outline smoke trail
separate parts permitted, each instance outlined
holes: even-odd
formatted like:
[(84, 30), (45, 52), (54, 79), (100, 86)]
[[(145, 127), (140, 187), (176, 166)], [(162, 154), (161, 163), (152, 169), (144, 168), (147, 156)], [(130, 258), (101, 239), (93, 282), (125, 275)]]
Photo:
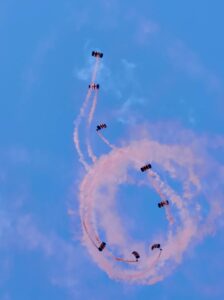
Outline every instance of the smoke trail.
[[(149, 175), (149, 179), (152, 185), (157, 192), (161, 199), (161, 201), (167, 200), (165, 199), (167, 198), (166, 196), (163, 192), (161, 179), (160, 179), (159, 175), (154, 172), (150, 172)], [(174, 222), (174, 218), (172, 216), (170, 209), (170, 207), (165, 207), (166, 216), (168, 221), (170, 224), (171, 226)]]
[[(149, 157), (152, 162), (159, 163), (163, 160), (165, 169), (174, 161), (179, 165), (187, 170), (188, 176), (185, 180), (195, 182), (191, 189), (194, 189), (198, 182), (192, 179), (191, 169), (193, 165), (195, 169), (194, 175), (197, 179), (204, 166), (208, 167), (208, 159), (206, 156), (206, 165), (204, 159), (200, 158), (190, 148), (188, 158), (182, 155), (185, 150), (185, 146), (179, 145), (170, 146), (167, 153), (167, 146), (153, 141), (145, 139), (141, 141), (133, 141), (126, 147), (115, 149), (105, 157), (104, 156), (98, 160), (92, 170), (85, 176), (80, 189), (81, 216), (83, 219), (88, 210), (88, 216), (92, 221), (94, 229), (98, 226), (94, 217), (94, 212), (97, 208), (104, 217), (101, 221), (102, 225), (105, 230), (110, 232), (109, 236), (110, 243), (120, 247), (119, 251), (125, 257), (134, 248), (143, 249), (144, 245), (140, 243), (135, 243), (131, 245), (126, 237), (127, 233), (122, 230), (122, 226), (120, 218), (115, 212), (111, 212), (111, 203), (115, 200), (111, 195), (107, 195), (107, 204), (102, 205), (103, 201), (105, 202), (104, 195), (101, 194), (101, 188), (107, 186), (111, 189), (116, 189), (116, 185), (126, 183), (128, 166), (132, 163), (137, 172), (140, 166), (136, 166), (136, 158), (140, 161), (146, 161)], [(116, 279), (129, 280), (146, 284), (150, 282), (156, 282), (155, 278), (163, 278), (169, 274), (169, 265), (173, 266), (180, 262), (183, 254), (187, 250), (188, 246), (200, 236), (200, 224), (192, 215), (188, 208), (194, 206), (194, 198), (190, 199), (189, 204), (184, 202), (182, 196), (177, 194), (170, 186), (167, 186), (163, 183), (159, 183), (159, 189), (171, 200), (172, 206), (176, 207), (179, 223), (175, 223), (175, 228), (170, 224), (167, 236), (163, 238), (161, 242), (164, 250), (159, 263), (155, 265), (153, 256), (144, 254), (144, 263), (140, 263), (136, 271), (131, 270), (127, 270), (119, 265), (116, 265), (105, 256), (96, 252), (92, 252), (91, 245), (85, 241), (92, 255), (97, 263), (112, 277)], [(159, 182), (159, 176), (150, 170), (150, 175)], [(209, 203), (213, 201), (213, 197), (207, 199)], [(104, 173), (106, 169), (110, 169), (110, 173)], [(211, 169), (214, 167), (211, 159)], [(107, 263), (107, 268), (105, 268), (105, 259)], [(201, 182), (207, 177), (201, 178)], [(151, 178), (149, 178), (149, 185), (151, 182)], [(101, 203), (99, 208), (97, 202)], [(213, 192), (217, 195), (217, 190)], [(213, 216), (213, 222), (216, 217)]]
[(93, 152), (90, 141), (90, 129), (94, 114), (97, 103), (98, 93), (96, 89), (95, 94), (93, 100), (93, 102), (89, 113), (87, 125), (87, 135), (86, 142), (88, 154), (92, 161), (93, 162), (95, 162), (97, 158)]
[[(90, 99), (91, 93), (92, 92), (90, 88), (87, 92), (87, 94), (83, 103), (80, 109), (79, 115), (75, 121), (75, 125), (73, 137), (74, 138), (74, 142), (78, 155), (79, 155), (79, 159), (82, 164), (87, 171), (89, 168), (89, 166), (85, 159), (82, 151), (80, 146), (79, 135), (79, 128), (81, 121), (84, 116), (86, 109)], [(95, 81), (98, 69), (99, 63), (99, 59), (97, 58), (94, 66), (92, 75), (91, 79), (91, 83), (93, 83)]]
[(98, 132), (98, 135), (106, 145), (112, 149), (116, 149), (116, 147), (109, 142), (103, 135), (102, 133)]
[(78, 131), (78, 127), (74, 129), (74, 133), (73, 137), (74, 143), (76, 147), (76, 150), (79, 156), (79, 160), (82, 164), (87, 172), (89, 168), (89, 167), (88, 163), (85, 161), (84, 156), (81, 150), (80, 145)]
[[(190, 141), (186, 139), (186, 130), (180, 128), (175, 130), (175, 140), (180, 142), (161, 143), (159, 135), (153, 138), (147, 135), (147, 127), (142, 126), (142, 132), (146, 132), (141, 140), (138, 135), (121, 147), (114, 146), (98, 131), (98, 135), (109, 147), (111, 151), (97, 159), (92, 150), (88, 135), (87, 140), (87, 150), (94, 163), (91, 167), (87, 166), (79, 146), (78, 127), (80, 120), (75, 128), (74, 140), (81, 161), (88, 170), (80, 185), (79, 197), (80, 203), (80, 214), (83, 226), (83, 241), (92, 257), (99, 267), (106, 271), (110, 278), (146, 285), (154, 284), (164, 279), (173, 272), (176, 266), (181, 263), (183, 256), (190, 245), (198, 243), (207, 235), (215, 231), (218, 222), (222, 220), (224, 212), (222, 205), (224, 188), (218, 183), (223, 181), (224, 175), (224, 166), (214, 159), (210, 152), (210, 148), (216, 149), (220, 147), (223, 152), (223, 142), (217, 144), (214, 139), (211, 146), (211, 139), (201, 138), (191, 132)], [(127, 229), (123, 223), (123, 216), (116, 209), (114, 205), (118, 188), (127, 183), (135, 183), (136, 179), (131, 177), (130, 168), (139, 174), (141, 168), (148, 160), (153, 166), (144, 177), (144, 181), (137, 182), (140, 186), (146, 182), (151, 189), (152, 187), (162, 200), (169, 199), (170, 206), (165, 208), (165, 213), (168, 220), (168, 231), (161, 234), (155, 229), (155, 241), (161, 243), (163, 251), (155, 252), (146, 250), (145, 241), (136, 240), (130, 236)], [(158, 165), (165, 170), (172, 181), (164, 182), (154, 169), (154, 165)], [(87, 129), (90, 128), (97, 103), (97, 94), (96, 92), (87, 121)], [(106, 248), (101, 252), (97, 249), (102, 242), (101, 237), (103, 232), (107, 243)], [(131, 254), (136, 248), (141, 255), (139, 262), (132, 259)], [(88, 95), (82, 107), (78, 119), (82, 117), (89, 100)], [(181, 187), (177, 192), (173, 186), (173, 181)], [(157, 127), (159, 134), (163, 134), (164, 129)], [(202, 209), (206, 203), (206, 210)], [(149, 243), (147, 249), (151, 249)]]
[(95, 93), (91, 109), (90, 108), (90, 112), (88, 118), (88, 123), (87, 127), (89, 128), (91, 125), (92, 121), (95, 111), (97, 103), (98, 96), (98, 92), (96, 89)]

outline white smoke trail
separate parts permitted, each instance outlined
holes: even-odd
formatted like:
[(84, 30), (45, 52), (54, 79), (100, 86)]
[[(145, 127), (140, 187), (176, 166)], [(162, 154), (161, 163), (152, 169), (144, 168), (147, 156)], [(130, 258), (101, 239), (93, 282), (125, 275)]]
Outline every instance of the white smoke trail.
[(90, 129), (93, 118), (95, 111), (97, 103), (98, 95), (98, 93), (96, 89), (95, 94), (93, 100), (93, 102), (89, 113), (87, 125), (87, 135), (86, 142), (88, 154), (92, 161), (93, 162), (95, 162), (97, 158), (93, 152), (92, 147), (90, 142), (90, 138), (89, 133), (90, 135)]
[(116, 147), (109, 142), (103, 135), (103, 134), (99, 132), (97, 133), (98, 135), (106, 145), (112, 149), (116, 149)]
[[(87, 171), (89, 168), (89, 166), (85, 159), (82, 151), (80, 146), (79, 135), (79, 128), (81, 121), (84, 116), (87, 106), (89, 102), (92, 90), (90, 88), (87, 92), (87, 94), (83, 103), (80, 109), (79, 115), (78, 116), (75, 122), (74, 135), (73, 134), (74, 142), (75, 146), (78, 154), (79, 155), (79, 159), (82, 164)], [(91, 79), (91, 83), (89, 84), (94, 83), (97, 73), (99, 64), (99, 60), (100, 59), (96, 58), (96, 63), (95, 63)]]
[(92, 122), (96, 107), (98, 98), (98, 92), (96, 89), (95, 93), (91, 109), (90, 108), (90, 112), (88, 118), (88, 123), (87, 127), (90, 127)]
[(76, 147), (76, 150), (79, 156), (79, 160), (82, 164), (87, 172), (89, 168), (89, 167), (88, 163), (85, 161), (84, 156), (81, 150), (80, 145), (78, 131), (78, 127), (79, 126), (75, 127), (73, 137), (74, 143)]

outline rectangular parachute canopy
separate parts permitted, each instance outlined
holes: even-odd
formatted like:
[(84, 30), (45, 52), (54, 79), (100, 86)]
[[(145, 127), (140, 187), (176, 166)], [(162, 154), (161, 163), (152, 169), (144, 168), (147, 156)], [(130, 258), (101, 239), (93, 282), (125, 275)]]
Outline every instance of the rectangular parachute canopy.
[(104, 242), (102, 242), (99, 247), (98, 249), (100, 252), (103, 251), (103, 250), (106, 246), (106, 243)]
[(96, 51), (92, 51), (92, 56), (102, 58), (103, 57), (103, 53), (101, 52)]
[(151, 246), (151, 250), (155, 250), (153, 249), (157, 248), (159, 249), (160, 248), (160, 244), (154, 244)]
[(146, 165), (142, 167), (141, 166), (141, 171), (144, 172), (152, 167), (150, 163)]
[(162, 202), (158, 203), (158, 207), (160, 208), (164, 206), (168, 206), (169, 205), (169, 201), (167, 200), (163, 200), (165, 201), (160, 201)]
[(104, 124), (101, 124), (97, 125), (96, 131), (98, 131), (104, 128), (107, 128), (107, 126), (104, 122)]
[(137, 251), (133, 251), (132, 253), (135, 257), (137, 261), (140, 257), (139, 253)]
[(92, 90), (99, 89), (100, 85), (98, 84), (92, 83), (90, 84), (89, 85), (89, 89), (94, 89)]

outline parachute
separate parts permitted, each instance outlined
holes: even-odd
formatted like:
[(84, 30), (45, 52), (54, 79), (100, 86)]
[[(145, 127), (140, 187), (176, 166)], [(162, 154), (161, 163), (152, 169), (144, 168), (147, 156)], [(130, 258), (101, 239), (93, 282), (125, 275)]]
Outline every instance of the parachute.
[(116, 261), (126, 263), (137, 263), (139, 258), (140, 258), (140, 256), (138, 252), (137, 251), (133, 251), (132, 254), (135, 258), (135, 260), (131, 259), (127, 259), (116, 257), (114, 257)]
[(104, 242), (102, 242), (99, 247), (98, 249), (101, 253), (106, 246), (106, 243)]
[(93, 84), (89, 84), (89, 89), (93, 89), (94, 90), (99, 89), (100, 85), (99, 84), (91, 83)]
[(170, 205), (169, 204), (169, 201), (167, 200), (165, 200), (158, 203), (158, 205), (159, 208), (166, 206)]
[(159, 244), (154, 244), (151, 246), (151, 250), (158, 249), (162, 250), (160, 244), (158, 243)]
[(136, 260), (137, 262), (140, 257), (139, 253), (137, 251), (133, 251), (132, 254), (135, 256)]
[(107, 128), (107, 125), (104, 123), (97, 125), (96, 130), (97, 131), (101, 130), (102, 129)]
[(142, 172), (146, 172), (145, 171), (152, 168), (151, 164), (146, 164), (148, 165), (144, 165), (144, 166), (140, 168)]
[(101, 52), (96, 51), (92, 51), (92, 56), (102, 58), (103, 57), (103, 53)]

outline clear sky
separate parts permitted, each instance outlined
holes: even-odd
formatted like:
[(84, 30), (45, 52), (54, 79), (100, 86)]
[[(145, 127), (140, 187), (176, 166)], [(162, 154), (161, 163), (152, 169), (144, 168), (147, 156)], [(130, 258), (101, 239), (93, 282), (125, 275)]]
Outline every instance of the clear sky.
[[(1, 38), (0, 59), (0, 133), (0, 277), (0, 300), (95, 299), (140, 299), (177, 300), (181, 299), (214, 300), (224, 299), (223, 226), (217, 226), (215, 231), (194, 247), (188, 249), (181, 263), (169, 277), (154, 286), (133, 285), (115, 281), (96, 265), (86, 249), (80, 242), (82, 232), (80, 223), (78, 193), (80, 181), (86, 173), (79, 162), (73, 141), (74, 122), (86, 93), (93, 61), (91, 51), (96, 49), (103, 51), (104, 55), (98, 80), (101, 85), (97, 110), (93, 123), (104, 121), (110, 124), (106, 135), (115, 144), (131, 137), (131, 130), (143, 123), (157, 124), (167, 122), (192, 131), (197, 136), (223, 136), (224, 132), (224, 97), (223, 78), (224, 74), (223, 57), (224, 49), (223, 34), (224, 22), (223, 17), (224, 1), (182, 1), (174, 0), (168, 1), (154, 0), (124, 1), (112, 0), (85, 1), (59, 0), (55, 1), (1, 0), (0, 5), (0, 34)], [(147, 190), (129, 187), (119, 190), (118, 196), (125, 199), (118, 208), (137, 222), (143, 227), (148, 224), (153, 235), (153, 226), (161, 226), (156, 217), (148, 221), (144, 208), (152, 209), (146, 203), (143, 209), (134, 195), (146, 197)], [(110, 151), (96, 136), (93, 127), (91, 138), (95, 152), (99, 155)], [(215, 153), (215, 159), (224, 164), (223, 155)], [(139, 230), (139, 238), (145, 238), (144, 231)], [(67, 210), (72, 210), (73, 214), (69, 216)]]

